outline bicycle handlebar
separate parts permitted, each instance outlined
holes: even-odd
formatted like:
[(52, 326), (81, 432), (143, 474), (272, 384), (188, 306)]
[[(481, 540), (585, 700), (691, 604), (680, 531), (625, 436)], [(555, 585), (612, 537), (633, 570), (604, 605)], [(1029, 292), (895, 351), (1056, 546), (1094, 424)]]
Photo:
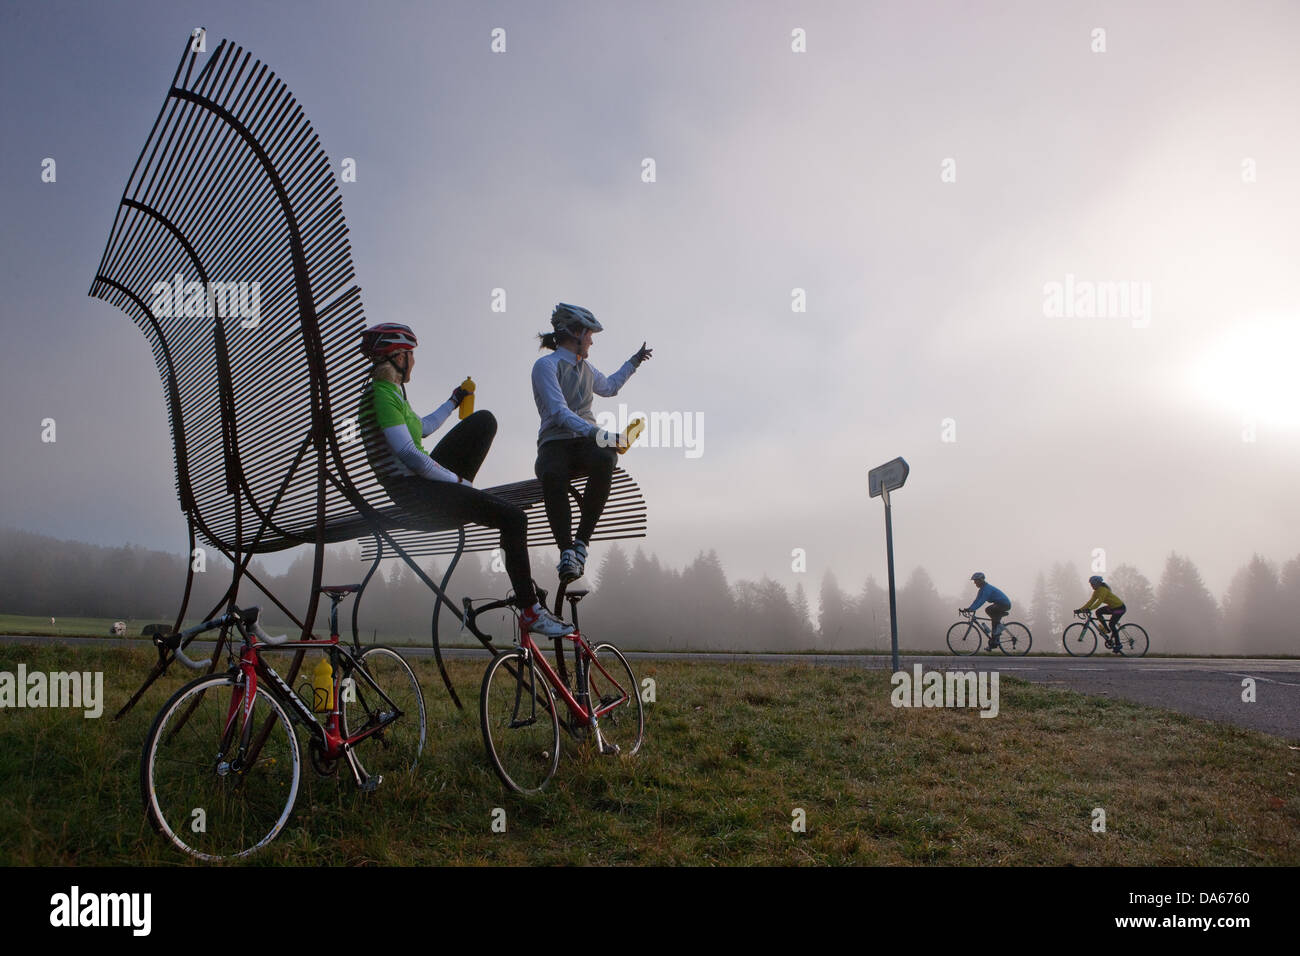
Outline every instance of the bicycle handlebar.
[(284, 634), (274, 637), (269, 636), (260, 626), (255, 620), (250, 626), (249, 629), (258, 640), (263, 643), (273, 645), (279, 645), (285, 643), (289, 639), (288, 634)]
[(474, 620), (478, 614), (497, 609), (509, 607), (514, 607), (511, 599), (504, 599), (490, 602), (478, 608), (472, 607), (472, 598), (466, 597), (461, 600), (465, 612), (464, 617), (464, 622), (468, 627), (474, 628)]
[(164, 636), (154, 635), (155, 646), (172, 650), (175, 658), (180, 660), (183, 665), (192, 670), (204, 670), (212, 661), (196, 661), (185, 654), (184, 645), (201, 633), (221, 627), (226, 627), (232, 624), (243, 625), (259, 642), (275, 646), (284, 643), (289, 639), (287, 634), (274, 637), (267, 635), (258, 622), (261, 607), (254, 606), (241, 610), (235, 607), (230, 612), (180, 632)]

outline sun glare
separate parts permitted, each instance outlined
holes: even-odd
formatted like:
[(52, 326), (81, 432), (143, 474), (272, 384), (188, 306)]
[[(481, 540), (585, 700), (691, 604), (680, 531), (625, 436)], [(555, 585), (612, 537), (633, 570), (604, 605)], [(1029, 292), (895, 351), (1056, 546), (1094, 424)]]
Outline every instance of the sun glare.
[(1240, 415), (1244, 421), (1286, 427), (1300, 426), (1300, 315), (1292, 314), (1285, 317), (1238, 319), (1195, 364), (1190, 377), (1192, 386), (1203, 400), (1224, 411)]

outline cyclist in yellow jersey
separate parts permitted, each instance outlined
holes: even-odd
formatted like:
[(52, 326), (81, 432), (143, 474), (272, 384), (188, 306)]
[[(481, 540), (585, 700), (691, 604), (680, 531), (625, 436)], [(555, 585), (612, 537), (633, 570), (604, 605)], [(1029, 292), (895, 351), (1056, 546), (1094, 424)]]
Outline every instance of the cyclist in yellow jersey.
[[(1120, 617), (1126, 612), (1126, 604), (1106, 584), (1100, 575), (1090, 577), (1088, 583), (1094, 589), (1091, 598), (1084, 606), (1076, 609), (1076, 614), (1097, 608), (1098, 627), (1106, 637), (1109, 645), (1111, 632), (1117, 632)], [(1112, 647), (1113, 653), (1122, 653), (1117, 643)], [(1108, 628), (1106, 617), (1110, 619)]]

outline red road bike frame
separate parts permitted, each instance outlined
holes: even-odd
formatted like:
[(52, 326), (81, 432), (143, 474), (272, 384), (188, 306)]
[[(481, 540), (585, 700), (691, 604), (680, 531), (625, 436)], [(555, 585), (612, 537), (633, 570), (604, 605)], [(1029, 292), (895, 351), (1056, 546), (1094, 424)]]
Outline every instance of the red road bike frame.
[[(344, 675), (338, 656), (331, 654), (334, 705), (322, 721), (262, 658), (258, 650), (265, 645), (248, 640), (242, 648), (238, 668), (243, 678), (232, 696), (224, 737), (227, 741), (237, 714), (242, 710), (244, 715), (241, 727), (241, 750), (248, 745), (251, 732), (250, 718), (259, 678), (267, 680), (280, 691), (271, 695), (290, 706), (308, 730), (322, 745), (326, 759), (338, 759), (359, 743), (382, 730), (403, 715), (401, 711), (360, 667), (352, 670), (366, 682), (394, 709), (390, 718), (345, 738), (341, 730), (341, 709)], [(273, 645), (278, 650), (324, 650), (328, 652), (341, 644), (338, 635), (334, 634), (327, 639), (289, 642)]]
[[(532, 638), (531, 634), (520, 625), (519, 645), (528, 651), (531, 659), (538, 664), (547, 680), (562, 698), (572, 715), (585, 724), (590, 724), (593, 714), (589, 708), (574, 697), (547, 660), (545, 655)], [(575, 648), (585, 652), (577, 655), (579, 661), (584, 661), (585, 668), (594, 664), (596, 668), (619, 692), (619, 698), (605, 706), (596, 708), (594, 716), (598, 719), (628, 700), (628, 692), (605, 669), (579, 632), (575, 632), (564, 639), (574, 641)], [(590, 676), (588, 672), (587, 684), (590, 688)]]

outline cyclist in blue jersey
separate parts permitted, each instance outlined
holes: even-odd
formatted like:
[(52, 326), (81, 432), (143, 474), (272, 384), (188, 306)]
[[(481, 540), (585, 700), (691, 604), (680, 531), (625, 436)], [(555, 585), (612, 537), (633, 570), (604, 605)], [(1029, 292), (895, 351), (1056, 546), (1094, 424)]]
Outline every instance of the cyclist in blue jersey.
[(963, 610), (974, 612), (986, 602), (990, 603), (987, 612), (993, 625), (990, 643), (990, 650), (995, 646), (1003, 630), (1002, 620), (1011, 610), (1011, 602), (1005, 593), (987, 582), (984, 573), (978, 571), (972, 574), (971, 579), (977, 589), (975, 599), (969, 607)]

